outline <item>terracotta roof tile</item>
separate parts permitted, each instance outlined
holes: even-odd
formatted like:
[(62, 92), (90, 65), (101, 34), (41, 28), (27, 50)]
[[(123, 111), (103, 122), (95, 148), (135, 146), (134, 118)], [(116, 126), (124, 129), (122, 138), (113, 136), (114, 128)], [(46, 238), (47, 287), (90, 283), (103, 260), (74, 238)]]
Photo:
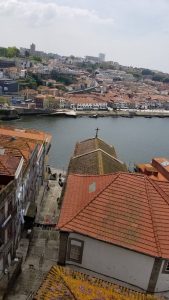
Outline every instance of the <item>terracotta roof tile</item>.
[(74, 156), (82, 155), (83, 154), (88, 153), (95, 150), (100, 149), (106, 152), (112, 156), (116, 158), (117, 156), (114, 147), (109, 145), (99, 138), (92, 138), (80, 142), (76, 144), (75, 150), (74, 152)]
[(10, 154), (16, 157), (18, 156), (21, 157), (22, 155), (26, 162), (27, 161), (28, 161), (30, 157), (36, 146), (36, 141), (30, 142), (26, 139), (18, 137), (14, 137), (2, 135), (0, 133), (0, 147), (5, 149), (5, 154)]
[[(169, 182), (156, 182), (150, 179), (148, 176), (128, 173), (116, 173), (116, 174), (97, 176), (91, 176), (69, 175), (68, 178), (62, 207), (59, 219), (58, 228), (63, 231), (75, 232), (89, 236), (93, 238), (117, 245), (153, 256), (169, 259), (169, 233), (167, 229), (169, 228)], [(89, 184), (95, 183), (95, 191), (89, 194)]]
[(3, 154), (5, 155), (0, 155), (0, 175), (9, 176), (14, 176), (17, 169), (19, 165), (21, 159), (21, 155), (20, 157), (16, 157), (10, 154), (11, 155)]
[(51, 142), (52, 136), (49, 134), (42, 131), (38, 131), (33, 129), (20, 129), (12, 127), (0, 126), (0, 134), (3, 135), (15, 137), (21, 137), (27, 139), (36, 141), (45, 142), (45, 141), (49, 143)]
[(68, 170), (69, 173), (80, 174), (91, 174), (89, 175), (107, 174), (119, 171), (122, 171), (127, 172), (127, 167), (124, 163), (117, 159), (116, 153), (114, 147), (107, 144), (99, 138), (91, 138), (76, 144), (76, 146), (74, 152), (74, 156), (70, 161), (69, 165)]

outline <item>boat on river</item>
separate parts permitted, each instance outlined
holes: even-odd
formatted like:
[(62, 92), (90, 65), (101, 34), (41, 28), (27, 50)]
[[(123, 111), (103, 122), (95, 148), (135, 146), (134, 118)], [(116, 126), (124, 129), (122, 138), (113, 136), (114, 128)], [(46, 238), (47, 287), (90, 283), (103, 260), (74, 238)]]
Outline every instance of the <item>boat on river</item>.
[(91, 118), (97, 118), (99, 116), (97, 114), (93, 114), (93, 115), (88, 116)]
[(77, 115), (75, 111), (73, 110), (56, 110), (54, 111), (53, 111), (43, 114), (43, 116), (49, 116), (53, 117), (57, 116), (61, 116), (66, 117), (64, 116), (69, 117), (76, 117)]

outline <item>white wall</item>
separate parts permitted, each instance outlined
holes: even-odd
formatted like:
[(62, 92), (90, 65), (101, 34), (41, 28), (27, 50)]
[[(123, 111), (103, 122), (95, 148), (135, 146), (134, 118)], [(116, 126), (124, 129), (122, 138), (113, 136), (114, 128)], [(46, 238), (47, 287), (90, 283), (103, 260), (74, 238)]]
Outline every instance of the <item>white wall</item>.
[(67, 264), (71, 263), (72, 264), (77, 265), (104, 275), (109, 276), (141, 288), (145, 290), (147, 289), (153, 266), (154, 262), (154, 258), (132, 251), (119, 247), (90, 238), (77, 234), (70, 233), (69, 238), (76, 238), (80, 240), (84, 241), (84, 247), (83, 251), (82, 264), (77, 264), (70, 261), (66, 261)]
[(158, 279), (156, 286), (155, 292), (159, 292), (168, 290), (169, 292), (169, 274), (162, 273), (163, 268), (165, 261), (163, 261), (160, 271)]

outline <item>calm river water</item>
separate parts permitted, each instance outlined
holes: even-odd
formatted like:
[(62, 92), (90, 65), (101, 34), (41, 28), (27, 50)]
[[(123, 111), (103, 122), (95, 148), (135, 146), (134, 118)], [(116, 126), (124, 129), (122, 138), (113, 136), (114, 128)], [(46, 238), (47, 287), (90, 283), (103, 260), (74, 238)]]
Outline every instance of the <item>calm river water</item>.
[(154, 118), (148, 119), (140, 117), (132, 118), (126, 118), (118, 117), (120, 118), (107, 117), (95, 119), (86, 117), (78, 118), (69, 118), (33, 116), (29, 117), (23, 117), (22, 119), (15, 121), (5, 122), (2, 124), (7, 124), (18, 127), (27, 128), (32, 128), (42, 130), (51, 133), (53, 137), (49, 158), (49, 163), (54, 167), (66, 170), (70, 158), (73, 152), (75, 144), (78, 141), (92, 137), (95, 135), (95, 129), (99, 126), (99, 136), (108, 143), (115, 146), (115, 147), (120, 159), (126, 162), (130, 167), (133, 163), (140, 162), (146, 162), (150, 161), (152, 157), (164, 156), (169, 158), (169, 118)]

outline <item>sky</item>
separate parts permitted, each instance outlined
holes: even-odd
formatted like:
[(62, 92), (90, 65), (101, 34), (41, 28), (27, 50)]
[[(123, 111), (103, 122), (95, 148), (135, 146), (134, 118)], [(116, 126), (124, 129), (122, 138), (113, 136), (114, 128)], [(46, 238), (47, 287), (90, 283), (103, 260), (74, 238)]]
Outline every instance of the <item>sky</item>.
[(0, 0), (0, 46), (6, 47), (11, 46), (24, 47), (29, 48), (32, 42), (36, 44), (36, 49), (48, 52), (57, 53), (61, 55), (73, 55), (83, 57), (87, 55), (98, 56), (99, 53), (106, 53), (106, 59), (118, 62), (123, 65), (130, 66), (142, 67), (169, 72), (169, 61), (168, 57), (169, 47), (169, 0)]

